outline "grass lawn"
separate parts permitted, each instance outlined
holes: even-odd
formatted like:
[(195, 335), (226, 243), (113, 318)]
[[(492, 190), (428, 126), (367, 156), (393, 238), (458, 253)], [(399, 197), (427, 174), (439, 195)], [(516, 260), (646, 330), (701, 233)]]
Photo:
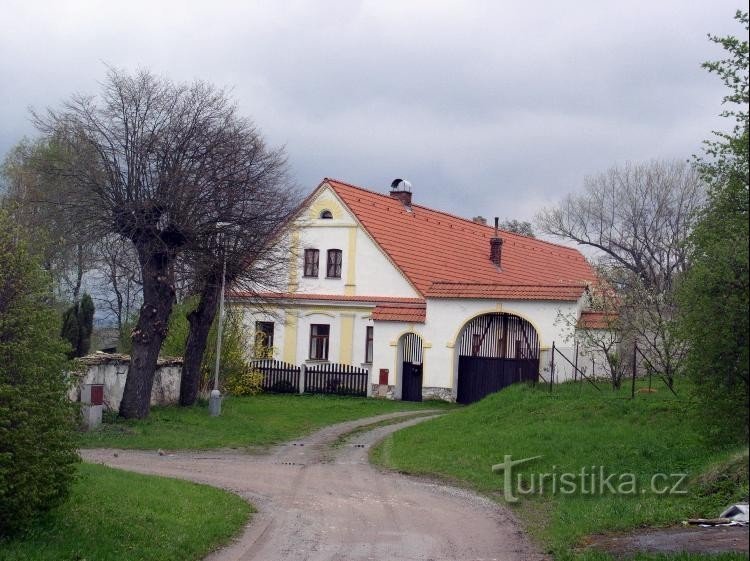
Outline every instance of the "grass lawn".
[(79, 475), (68, 501), (50, 514), (29, 533), (21, 538), (0, 543), (0, 561), (185, 561), (202, 559), (209, 551), (226, 542), (246, 523), (252, 510), (250, 505), (235, 495), (211, 487), (165, 478), (134, 474), (97, 465), (83, 464), (79, 466)]
[[(545, 388), (515, 385), (478, 403), (393, 434), (371, 453), (374, 462), (409, 473), (435, 475), (464, 484), (503, 502), (503, 475), (492, 472), (491, 466), (502, 462), (507, 453), (517, 460), (539, 455), (543, 457), (513, 469), (513, 480), (520, 474), (527, 490), (533, 473), (579, 473), (582, 467), (603, 466), (607, 475), (633, 473), (638, 487), (635, 494), (589, 494), (551, 495), (551, 479), (546, 480), (543, 495), (523, 496), (512, 505), (532, 536), (559, 559), (572, 558), (600, 559), (607, 556), (571, 553), (571, 549), (587, 534), (647, 526), (672, 525), (692, 516), (715, 517), (728, 503), (748, 496), (747, 451), (713, 448), (701, 439), (687, 417), (688, 397), (675, 398), (663, 386), (654, 394), (638, 394), (635, 400), (629, 400), (629, 389), (616, 393), (606, 388), (600, 393), (590, 386), (563, 384), (550, 395)], [(651, 491), (651, 477), (658, 473), (672, 474), (684, 472), (690, 474), (680, 489), (688, 491), (683, 495), (660, 495)], [(745, 559), (745, 554), (727, 557)], [(733, 476), (724, 478), (726, 470)]]
[(205, 449), (226, 447), (239, 448), (255, 446), (264, 446), (297, 438), (324, 426), (340, 422), (397, 411), (420, 410), (430, 408), (448, 408), (450, 404), (439, 402), (414, 403), (388, 400), (316, 395), (284, 395), (263, 394), (253, 397), (229, 397), (223, 401), (221, 417), (210, 418), (206, 404), (187, 408), (173, 407), (153, 407), (149, 418), (141, 421), (123, 421), (111, 415), (101, 429), (81, 435), (81, 447), (103, 447), (149, 449)]

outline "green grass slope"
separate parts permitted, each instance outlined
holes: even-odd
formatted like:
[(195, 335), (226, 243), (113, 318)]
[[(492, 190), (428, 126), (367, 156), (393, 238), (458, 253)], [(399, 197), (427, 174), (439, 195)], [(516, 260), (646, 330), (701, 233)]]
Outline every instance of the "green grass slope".
[(134, 474), (97, 465), (83, 464), (79, 466), (79, 475), (68, 501), (52, 512), (28, 534), (13, 540), (0, 542), (0, 561), (189, 561), (201, 559), (210, 551), (226, 542), (244, 526), (253, 510), (249, 504), (236, 495), (206, 486), (165, 478)]
[(197, 405), (193, 407), (154, 407), (146, 420), (126, 421), (111, 416), (101, 429), (81, 434), (80, 447), (106, 447), (136, 449), (206, 449), (228, 447), (238, 448), (269, 445), (300, 437), (326, 425), (387, 413), (432, 408), (449, 408), (450, 404), (439, 402), (413, 403), (387, 400), (317, 395), (285, 395), (263, 394), (253, 397), (229, 397), (223, 401), (221, 417), (209, 417), (207, 405)]
[[(372, 452), (374, 462), (411, 474), (435, 475), (456, 481), (503, 501), (503, 474), (493, 473), (491, 466), (501, 462), (507, 453), (515, 459), (543, 456), (513, 470), (514, 490), (518, 473), (526, 490), (538, 473), (557, 474), (557, 494), (552, 493), (552, 479), (547, 479), (543, 492), (525, 496), (513, 491), (520, 501), (511, 504), (534, 537), (559, 558), (570, 556), (571, 549), (587, 534), (649, 526), (671, 525), (693, 516), (715, 516), (727, 503), (747, 496), (747, 471), (736, 473), (747, 452), (737, 460), (736, 451), (708, 447), (687, 419), (688, 398), (676, 398), (665, 389), (653, 394), (638, 394), (635, 400), (629, 399), (629, 391), (613, 392), (607, 389), (600, 393), (590, 386), (563, 384), (551, 394), (544, 388), (519, 385), (490, 396), (478, 403), (393, 434)], [(560, 475), (567, 472), (579, 474), (582, 468), (597, 472), (602, 465), (606, 476), (615, 473), (614, 486), (632, 477), (618, 474), (632, 474), (633, 485), (621, 489), (635, 492), (627, 494), (610, 493), (606, 487), (603, 493), (578, 490), (569, 495), (560, 494)], [(651, 477), (662, 472), (669, 477), (656, 481), (658, 491), (667, 483), (676, 484), (679, 478), (670, 474), (687, 473), (685, 480), (678, 488), (685, 494), (658, 494), (652, 490)], [(723, 475), (727, 465), (735, 466), (728, 482)], [(714, 477), (697, 477), (713, 470)]]

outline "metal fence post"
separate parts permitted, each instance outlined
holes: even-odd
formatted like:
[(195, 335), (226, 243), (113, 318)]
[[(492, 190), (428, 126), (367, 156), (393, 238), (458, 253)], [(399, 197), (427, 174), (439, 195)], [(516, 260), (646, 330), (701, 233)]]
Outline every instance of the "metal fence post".
[(306, 366), (304, 363), (300, 365), (299, 382), (299, 391), (300, 395), (305, 393), (306, 371)]
[(549, 392), (552, 393), (552, 387), (555, 370), (555, 352), (556, 350), (555, 343), (553, 340), (552, 347), (552, 352), (550, 368), (550, 375)]
[(637, 366), (636, 361), (637, 363), (637, 343), (634, 343), (633, 357), (632, 374), (631, 397), (631, 399), (634, 399), (635, 395), (636, 376)]

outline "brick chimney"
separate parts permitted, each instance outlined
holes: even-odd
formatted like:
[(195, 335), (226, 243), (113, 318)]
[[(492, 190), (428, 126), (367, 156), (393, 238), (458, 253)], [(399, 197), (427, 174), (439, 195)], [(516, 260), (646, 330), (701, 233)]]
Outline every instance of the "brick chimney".
[(503, 240), (499, 236), (499, 217), (495, 217), (495, 236), (490, 239), (490, 259), (493, 264), (499, 268), (500, 268), (501, 264), (502, 250)]
[(476, 216), (472, 218), (472, 222), (482, 225), (487, 225), (487, 219), (481, 216)]
[(391, 186), (390, 196), (395, 199), (399, 200), (407, 209), (411, 209), (412, 199), (411, 184), (409, 181), (398, 178), (392, 181)]

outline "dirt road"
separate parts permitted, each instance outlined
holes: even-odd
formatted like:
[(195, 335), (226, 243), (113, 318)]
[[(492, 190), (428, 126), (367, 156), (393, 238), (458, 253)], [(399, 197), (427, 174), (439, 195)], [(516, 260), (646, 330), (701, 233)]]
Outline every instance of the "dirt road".
[(511, 515), (498, 505), (466, 491), (392, 473), (384, 473), (368, 465), (367, 452), (374, 443), (396, 430), (425, 420), (417, 417), (357, 434), (342, 443), (340, 436), (367, 424), (410, 414), (404, 413), (386, 415), (330, 426), (303, 439), (276, 447), (266, 454), (252, 455), (229, 452), (183, 452), (161, 456), (155, 452), (104, 450), (82, 450), (84, 460), (143, 473), (177, 477), (234, 491), (254, 504), (259, 511), (235, 542), (209, 556), (208, 561), (507, 561), (544, 558), (527, 541)]

